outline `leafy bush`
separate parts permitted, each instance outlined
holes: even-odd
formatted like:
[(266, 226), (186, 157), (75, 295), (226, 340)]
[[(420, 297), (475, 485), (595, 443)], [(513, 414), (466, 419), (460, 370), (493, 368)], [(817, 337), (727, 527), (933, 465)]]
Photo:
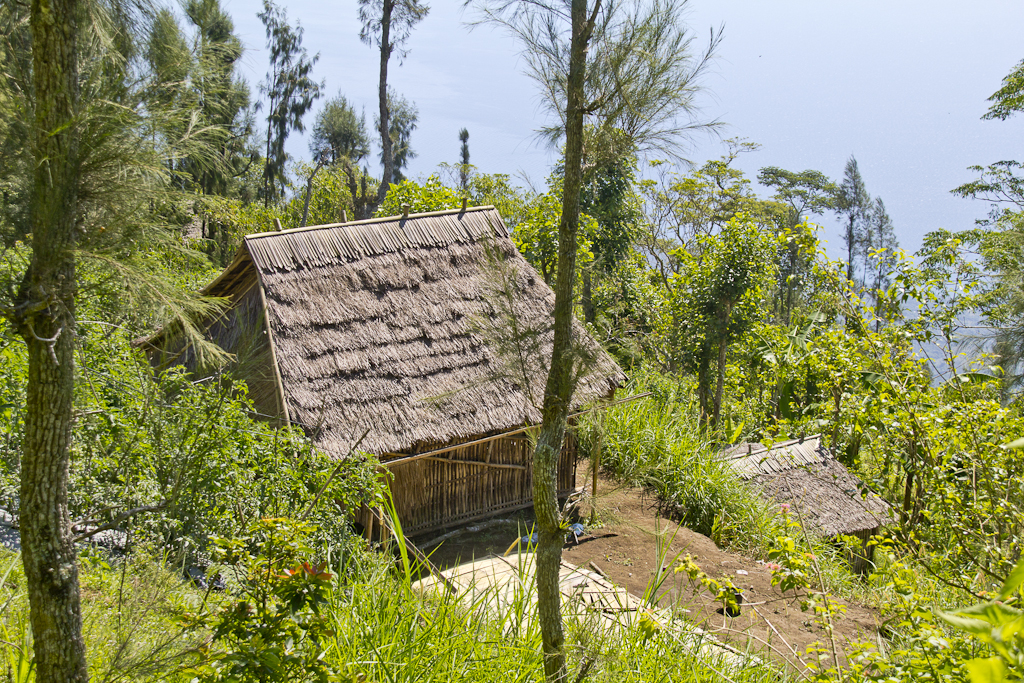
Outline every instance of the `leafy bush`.
[(329, 614), (325, 611), (336, 577), (327, 570), (327, 562), (318, 563), (309, 542), (311, 527), (282, 518), (267, 518), (252, 524), (244, 535), (215, 539), (214, 559), (232, 569), (233, 594), (211, 610), (204, 609), (186, 618), (186, 629), (199, 627), (212, 632), (213, 649), (190, 672), (201, 682), (286, 681), (320, 681), (337, 680), (336, 662), (325, 658), (327, 639), (332, 633)]
[[(316, 449), (301, 431), (274, 428), (256, 419), (244, 385), (225, 374), (195, 382), (178, 368), (157, 374), (138, 352), (130, 348), (127, 331), (112, 326), (102, 333), (87, 329), (80, 337), (79, 363), (70, 493), (70, 512), (80, 531), (108, 526), (129, 529), (129, 540), (172, 553), (178, 562), (206, 564), (209, 536), (231, 536), (242, 531), (254, 520), (267, 516), (293, 516), (316, 524), (318, 543), (336, 543), (348, 533), (347, 511), (374, 499), (379, 488), (374, 461), (358, 454), (338, 463)], [(0, 472), (0, 492), (11, 512), (15, 513), (21, 423), (15, 418), (0, 425), (0, 448), (4, 448)], [(15, 361), (0, 368), (0, 399), (20, 407), (23, 366)], [(13, 344), (0, 350), (17, 360), (24, 350)], [(122, 517), (127, 511), (137, 511), (133, 517)]]

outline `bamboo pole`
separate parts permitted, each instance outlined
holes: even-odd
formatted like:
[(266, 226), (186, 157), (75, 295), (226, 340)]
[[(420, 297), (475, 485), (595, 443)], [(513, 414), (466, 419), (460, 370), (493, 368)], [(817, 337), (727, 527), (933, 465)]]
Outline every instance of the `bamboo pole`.
[(283, 388), (283, 380), (280, 372), (273, 333), (271, 327), (268, 307), (262, 275), (258, 267), (256, 269), (257, 281), (259, 288), (260, 299), (264, 316), (264, 320), (276, 386), (278, 399), (285, 427), (291, 424), (289, 411)]
[(467, 460), (456, 460), (445, 458), (431, 456), (423, 458), (424, 460), (447, 463), (446, 464), (476, 466), (503, 469), (512, 469), (525, 471), (528, 467), (521, 465), (498, 463), (491, 463), (483, 461)]
[(595, 450), (593, 454), (591, 465), (592, 482), (590, 526), (596, 524), (597, 512), (598, 477), (601, 461), (601, 454), (605, 432), (606, 425), (604, 417), (607, 413), (602, 413), (602, 417)]

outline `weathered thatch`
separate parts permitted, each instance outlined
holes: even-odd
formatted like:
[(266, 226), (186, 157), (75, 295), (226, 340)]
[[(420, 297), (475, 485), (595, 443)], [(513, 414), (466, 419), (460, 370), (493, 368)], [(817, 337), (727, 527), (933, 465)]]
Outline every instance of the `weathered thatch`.
[(724, 456), (737, 474), (757, 488), (765, 499), (782, 504), (788, 504), (804, 521), (827, 537), (833, 537), (841, 534), (858, 535), (876, 530), (889, 520), (889, 505), (874, 493), (865, 493), (859, 481), (824, 448), (819, 435), (776, 444), (769, 448), (759, 444), (740, 444), (725, 451)]
[[(498, 212), (492, 206), (248, 235), (231, 265), (204, 292), (231, 298), (231, 310), (208, 326), (212, 339), (229, 351), (246, 357), (251, 367), (240, 374), (256, 379), (252, 393), (258, 412), (304, 428), (324, 451), (342, 458), (365, 432), (360, 448), (393, 463), (395, 501), (410, 520), (403, 526), (424, 528), (437, 520), (451, 522), (530, 503), (529, 443), (521, 435), (413, 459), (408, 456), (508, 432), (539, 421), (552, 339), (553, 292), (517, 251)], [(626, 378), (615, 363), (577, 323), (579, 379), (573, 410), (611, 394)], [(150, 340), (150, 353), (196, 370), (191, 352), (157, 336)], [(572, 487), (575, 446), (570, 440), (560, 465), (559, 488), (564, 494)]]

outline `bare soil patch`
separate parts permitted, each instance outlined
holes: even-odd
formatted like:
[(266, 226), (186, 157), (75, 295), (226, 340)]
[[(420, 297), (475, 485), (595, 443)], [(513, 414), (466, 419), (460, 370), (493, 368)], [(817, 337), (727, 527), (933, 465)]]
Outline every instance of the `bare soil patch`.
[[(625, 486), (602, 476), (598, 489), (598, 515), (603, 524), (564, 548), (563, 559), (579, 567), (596, 568), (613, 582), (640, 597), (656, 575), (658, 534), (668, 541), (667, 560), (688, 554), (712, 578), (728, 577), (745, 594), (740, 616), (730, 617), (723, 613), (722, 605), (700, 588), (694, 589), (685, 573), (672, 573), (659, 592), (659, 606), (685, 610), (684, 617), (739, 649), (770, 653), (775, 659), (795, 663), (794, 650), (801, 655), (816, 642), (829, 647), (824, 628), (814, 621), (814, 615), (801, 611), (799, 600), (772, 587), (770, 570), (757, 561), (717, 547), (709, 538), (659, 516), (657, 501), (639, 489)], [(532, 512), (528, 512), (472, 527), (437, 543), (428, 538), (414, 539), (441, 569), (476, 558), (504, 554), (517, 538), (528, 533), (532, 522)], [(877, 640), (878, 611), (840, 599), (846, 613), (834, 619), (835, 640), (840, 653), (851, 642)]]

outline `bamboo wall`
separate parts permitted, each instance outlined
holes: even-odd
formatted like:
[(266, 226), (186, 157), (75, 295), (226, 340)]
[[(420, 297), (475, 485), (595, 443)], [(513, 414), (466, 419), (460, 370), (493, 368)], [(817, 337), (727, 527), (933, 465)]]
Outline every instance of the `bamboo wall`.
[[(532, 461), (533, 449), (530, 440), (520, 433), (437, 455), (387, 466), (392, 474), (391, 492), (404, 533), (408, 535), (424, 533), (531, 506), (532, 502)], [(562, 450), (558, 470), (558, 490), (560, 499), (567, 496), (575, 489), (575, 468), (577, 445), (573, 435), (569, 432)], [(357, 515), (359, 523), (369, 530), (368, 537), (376, 537), (366, 510)]]

